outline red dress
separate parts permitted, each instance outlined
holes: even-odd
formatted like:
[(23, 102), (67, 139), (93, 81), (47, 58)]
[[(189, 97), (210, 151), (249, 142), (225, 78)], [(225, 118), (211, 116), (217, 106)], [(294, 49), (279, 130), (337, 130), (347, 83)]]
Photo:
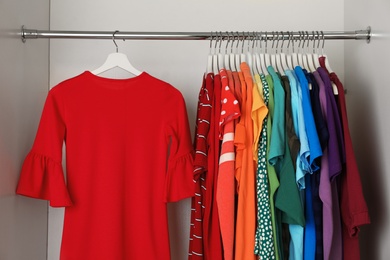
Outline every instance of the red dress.
[[(61, 259), (71, 260), (128, 259), (170, 259), (167, 213), (166, 202), (173, 202), (194, 195), (193, 169), (193, 153), (185, 102), (180, 92), (169, 84), (151, 76), (145, 72), (136, 77), (128, 79), (109, 79), (96, 76), (87, 71), (61, 83), (49, 91), (43, 111), (34, 144), (23, 165), (16, 193), (36, 198), (49, 200), (51, 206), (57, 207), (66, 206), (61, 251)], [(62, 168), (62, 146), (65, 141), (66, 147), (66, 182)]]

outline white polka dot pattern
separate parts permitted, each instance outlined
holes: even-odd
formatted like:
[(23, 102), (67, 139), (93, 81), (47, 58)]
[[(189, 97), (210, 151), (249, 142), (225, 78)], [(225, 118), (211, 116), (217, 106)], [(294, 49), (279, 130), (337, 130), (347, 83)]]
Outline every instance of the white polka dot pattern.
[[(276, 259), (275, 252), (275, 247), (273, 237), (272, 223), (270, 203), (268, 178), (266, 157), (267, 143), (267, 124), (268, 116), (266, 116), (262, 125), (261, 138), (259, 143), (258, 156), (257, 178), (256, 185), (258, 206), (257, 211), (257, 227), (255, 239), (255, 254), (260, 256), (260, 259)], [(268, 84), (266, 83), (264, 75), (261, 75), (264, 93), (264, 102), (268, 107), (269, 93)]]

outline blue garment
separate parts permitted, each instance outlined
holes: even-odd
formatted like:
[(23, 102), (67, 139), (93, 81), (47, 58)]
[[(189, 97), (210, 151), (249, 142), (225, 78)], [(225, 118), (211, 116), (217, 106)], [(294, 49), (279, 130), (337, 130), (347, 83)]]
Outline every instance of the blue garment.
[(298, 158), (292, 158), (296, 160), (296, 181), (299, 189), (305, 189), (305, 181), (304, 177), (306, 172), (310, 169), (309, 159), (310, 153), (309, 145), (306, 133), (302, 104), (301, 89), (298, 82), (293, 70), (284, 71), (288, 77), (290, 82), (291, 94), (292, 118), (293, 116), (294, 126), (295, 132), (300, 141), (300, 150)]
[[(315, 256), (315, 260), (323, 260), (323, 236), (322, 213), (322, 202), (319, 196), (320, 171), (318, 171), (313, 173), (310, 177), (311, 182), (312, 206), (314, 215), (315, 229), (316, 238), (315, 239), (316, 243)], [(323, 152), (327, 145), (329, 137), (329, 134), (325, 120), (321, 110), (321, 105), (319, 95), (319, 83), (316, 81), (321, 79), (319, 78), (316, 79), (313, 73), (304, 74), (310, 78), (311, 85), (312, 87), (310, 91), (312, 108), (314, 117), (316, 124), (317, 131), (322, 149)], [(322, 160), (318, 159), (319, 163)]]
[(311, 105), (309, 88), (307, 79), (301, 66), (295, 67), (295, 72), (297, 76), (300, 83), (302, 94), (302, 103), (304, 115), (306, 133), (308, 138), (310, 153), (310, 161), (309, 159), (310, 167), (310, 174), (318, 170), (319, 166), (317, 165), (315, 160), (321, 156), (322, 156), (322, 151), (317, 132), (315, 122)]
[(314, 260), (316, 255), (316, 226), (314, 217), (314, 213), (312, 199), (311, 178), (313, 178), (313, 175), (307, 174), (305, 177), (306, 181), (305, 196), (305, 219), (304, 242), (304, 260)]

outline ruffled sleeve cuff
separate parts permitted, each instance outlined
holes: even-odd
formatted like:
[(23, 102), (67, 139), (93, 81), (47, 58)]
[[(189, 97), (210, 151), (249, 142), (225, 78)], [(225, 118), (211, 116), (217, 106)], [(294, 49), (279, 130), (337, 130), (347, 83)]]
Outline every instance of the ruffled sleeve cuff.
[(350, 223), (346, 223), (347, 229), (348, 229), (348, 233), (350, 237), (358, 237), (360, 231), (360, 227), (364, 225), (370, 224), (370, 218), (367, 210), (364, 212), (356, 213), (351, 216)]
[(50, 206), (55, 207), (60, 207), (71, 206), (73, 205), (68, 192), (65, 182), (62, 166), (60, 162), (57, 162), (50, 158), (33, 152), (31, 152), (27, 155), (22, 168), (21, 173), (16, 192), (18, 194), (34, 198), (46, 200), (50, 201)]
[(195, 183), (193, 175), (194, 170), (193, 159), (193, 154), (194, 153), (190, 152), (186, 154), (179, 157), (170, 159), (168, 163), (168, 169), (166, 178), (165, 183), (165, 193), (164, 197), (166, 202), (175, 202), (180, 200), (186, 198), (194, 196), (195, 192)]

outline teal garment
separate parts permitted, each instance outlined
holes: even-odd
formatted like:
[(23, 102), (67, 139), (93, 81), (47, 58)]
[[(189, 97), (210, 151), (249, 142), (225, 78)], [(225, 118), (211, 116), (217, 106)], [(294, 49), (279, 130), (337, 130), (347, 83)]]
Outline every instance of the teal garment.
[[(300, 194), (296, 181), (295, 171), (289, 148), (285, 120), (285, 95), (281, 80), (272, 67), (269, 67), (268, 70), (274, 82), (274, 98), (275, 102), (274, 115), (274, 119), (272, 125), (271, 148), (270, 153), (270, 163), (275, 157), (271, 158), (271, 156), (276, 155), (271, 153), (273, 145), (280, 145), (273, 150), (276, 151), (280, 154), (274, 162), (276, 162), (275, 167), (277, 175), (279, 179), (280, 185), (275, 195), (275, 205), (281, 212), (281, 221), (287, 224), (301, 226), (303, 235), (303, 227), (305, 224), (304, 212)], [(299, 245), (296, 247), (299, 252), (299, 247), (302, 243), (302, 258), (303, 256), (303, 237), (300, 239), (300, 233), (297, 233), (298, 236), (290, 232), (292, 245)], [(289, 256), (290, 260), (294, 255), (290, 253)], [(280, 140), (273, 142), (276, 138), (280, 138)], [(274, 131), (274, 127), (278, 127), (277, 131)], [(282, 121), (278, 123), (277, 119)], [(278, 133), (275, 137), (274, 133)]]
[(268, 66), (267, 69), (272, 78), (274, 86), (274, 95), (275, 105), (274, 109), (272, 127), (270, 148), (268, 161), (275, 166), (277, 172), (280, 171), (281, 163), (284, 155), (285, 137), (285, 93), (280, 79), (272, 66)]
[(304, 259), (304, 238), (303, 240), (304, 234), (304, 227), (303, 227), (299, 225), (289, 225), (289, 229), (291, 237), (291, 241), (289, 247), (289, 260), (291, 260)]
[[(284, 259), (283, 254), (282, 228), (281, 219), (281, 213), (275, 206), (275, 194), (280, 184), (274, 166), (270, 164), (267, 158), (266, 162), (270, 188), (270, 203), (271, 207), (272, 223), (274, 230), (274, 242), (276, 249), (276, 259)], [(270, 144), (272, 129), (272, 124), (274, 109), (274, 92), (273, 83), (271, 75), (265, 75), (261, 74), (263, 86), (267, 85), (269, 89), (268, 115), (267, 126), (267, 156), (268, 156), (270, 148)]]
[[(258, 152), (258, 163), (256, 179), (257, 203), (257, 226), (255, 240), (255, 254), (259, 255), (260, 259), (276, 259), (276, 255), (274, 242), (273, 229), (271, 217), (271, 211), (269, 185), (267, 169), (267, 130), (268, 114), (263, 121)], [(269, 90), (267, 85), (263, 86), (264, 100), (264, 104), (268, 107), (269, 94)]]

